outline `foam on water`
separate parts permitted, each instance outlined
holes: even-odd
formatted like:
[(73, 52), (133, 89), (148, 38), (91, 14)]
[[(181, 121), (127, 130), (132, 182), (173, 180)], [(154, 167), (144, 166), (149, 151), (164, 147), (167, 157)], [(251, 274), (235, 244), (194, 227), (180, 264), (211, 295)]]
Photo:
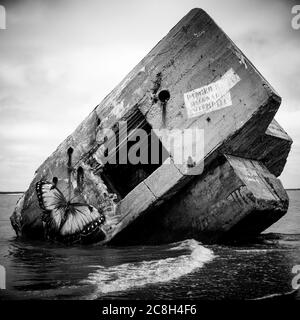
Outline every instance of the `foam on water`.
[(162, 283), (177, 279), (194, 271), (213, 259), (214, 255), (212, 251), (204, 247), (194, 240), (187, 240), (177, 244), (168, 250), (187, 250), (187, 253), (174, 257), (157, 260), (143, 261), (135, 263), (127, 263), (106, 268), (107, 267), (99, 266), (95, 272), (90, 273), (87, 279), (81, 283), (92, 285), (96, 287), (94, 294), (87, 298), (94, 299), (107, 293), (127, 290), (131, 288), (144, 286), (149, 284)]
[(278, 252), (282, 251), (283, 252), (287, 250), (283, 249), (277, 249), (271, 248), (273, 249), (238, 249), (234, 250), (235, 252), (242, 253), (247, 253), (245, 254), (251, 253), (255, 253), (262, 254), (270, 252), (276, 252), (274, 251)]
[(262, 297), (251, 299), (254, 300), (262, 300), (273, 299), (286, 298), (290, 297), (293, 298), (292, 296), (297, 294), (298, 292), (297, 290), (293, 290), (285, 293), (278, 293), (266, 295)]

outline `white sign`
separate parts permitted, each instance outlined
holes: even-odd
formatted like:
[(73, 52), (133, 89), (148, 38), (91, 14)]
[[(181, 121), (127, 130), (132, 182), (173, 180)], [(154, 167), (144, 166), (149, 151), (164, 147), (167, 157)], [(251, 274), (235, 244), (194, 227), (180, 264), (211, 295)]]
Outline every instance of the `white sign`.
[(188, 117), (190, 118), (202, 115), (209, 112), (227, 107), (232, 105), (230, 90), (232, 88), (241, 80), (239, 76), (235, 73), (232, 68), (224, 74), (222, 78), (210, 84), (205, 86), (186, 93), (184, 95), (185, 106), (186, 106)]

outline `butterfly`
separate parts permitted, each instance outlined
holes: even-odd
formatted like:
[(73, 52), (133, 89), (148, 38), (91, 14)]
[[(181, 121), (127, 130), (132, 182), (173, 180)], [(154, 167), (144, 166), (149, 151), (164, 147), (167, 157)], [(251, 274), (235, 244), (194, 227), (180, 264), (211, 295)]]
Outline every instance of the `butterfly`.
[(43, 210), (42, 221), (44, 222), (46, 231), (46, 237), (50, 239), (66, 243), (81, 243), (94, 242), (104, 240), (105, 236), (104, 232), (100, 227), (105, 222), (105, 218), (104, 214), (91, 205), (80, 203), (72, 203), (66, 199), (62, 192), (53, 184), (47, 181), (41, 180), (36, 183), (36, 192), (40, 208)]

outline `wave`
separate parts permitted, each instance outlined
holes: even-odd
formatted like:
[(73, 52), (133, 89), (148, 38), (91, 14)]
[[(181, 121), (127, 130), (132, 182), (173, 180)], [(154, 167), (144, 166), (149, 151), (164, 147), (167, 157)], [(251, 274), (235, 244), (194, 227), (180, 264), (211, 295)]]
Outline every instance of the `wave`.
[(275, 249), (272, 248), (268, 249), (236, 249), (233, 251), (240, 253), (264, 253), (273, 252), (277, 251), (275, 252), (281, 252), (281, 251), (283, 252), (287, 250), (285, 249)]
[(168, 251), (173, 251), (186, 250), (190, 250), (195, 248), (200, 245), (196, 240), (192, 239), (188, 239), (188, 240), (181, 241), (173, 243), (170, 245), (168, 245), (172, 247), (168, 248)]
[(277, 293), (266, 295), (265, 296), (252, 299), (253, 300), (261, 300), (270, 299), (275, 300), (280, 299), (280, 300), (284, 299), (295, 300), (297, 299), (296, 296), (298, 294), (299, 290), (293, 290), (288, 292), (282, 293)]
[(89, 274), (88, 278), (80, 283), (92, 285), (96, 287), (95, 292), (87, 299), (95, 299), (100, 296), (108, 293), (128, 290), (132, 288), (141, 287), (149, 284), (162, 283), (177, 279), (194, 271), (199, 268), (203, 267), (204, 264), (210, 262), (214, 257), (213, 252), (209, 249), (204, 247), (194, 240), (187, 240), (177, 244), (168, 250), (188, 250), (188, 253), (173, 257), (163, 259), (137, 262), (138, 263), (127, 263), (107, 268), (99, 265), (97, 270)]

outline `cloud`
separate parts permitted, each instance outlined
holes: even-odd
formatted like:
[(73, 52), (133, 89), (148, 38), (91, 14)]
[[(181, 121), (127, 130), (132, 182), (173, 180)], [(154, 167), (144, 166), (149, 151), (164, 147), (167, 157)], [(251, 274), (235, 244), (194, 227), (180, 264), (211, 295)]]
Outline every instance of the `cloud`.
[(201, 7), (206, 10), (243, 51), (283, 97), (284, 103), (277, 116), (279, 121), (295, 140), (294, 147), (282, 179), (287, 187), (296, 186), (299, 180), (293, 172), (300, 158), (298, 140), (300, 130), (295, 119), (298, 115), (300, 94), (298, 89), (300, 84), (299, 35), (290, 28), (290, 10), (293, 2), (274, 0), (240, 0), (221, 1), (213, 0), (159, 1), (131, 0), (123, 1), (115, 0), (105, 1), (53, 0), (35, 1), (31, 0), (13, 1), (3, 1), (7, 12), (7, 29), (0, 32), (0, 190), (26, 189), (37, 167), (56, 147), (89, 113), (189, 10), (195, 7)]

